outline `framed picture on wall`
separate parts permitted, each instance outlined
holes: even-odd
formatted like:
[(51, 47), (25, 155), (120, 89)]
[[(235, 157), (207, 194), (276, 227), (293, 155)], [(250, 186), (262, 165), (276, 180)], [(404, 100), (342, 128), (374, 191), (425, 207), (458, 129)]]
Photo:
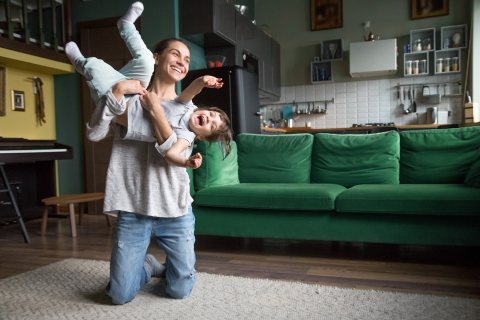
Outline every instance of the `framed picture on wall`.
[(24, 92), (22, 91), (12, 90), (12, 110), (15, 111), (25, 111), (25, 105)]
[(6, 72), (7, 72), (5, 67), (0, 67), (0, 116), (5, 116), (6, 114)]
[(413, 20), (418, 19), (428, 18), (449, 15), (449, 0), (411, 0), (411, 6), (412, 10), (411, 12), (411, 16)]
[(343, 17), (342, 0), (310, 0), (311, 26), (311, 31), (339, 28), (343, 28)]

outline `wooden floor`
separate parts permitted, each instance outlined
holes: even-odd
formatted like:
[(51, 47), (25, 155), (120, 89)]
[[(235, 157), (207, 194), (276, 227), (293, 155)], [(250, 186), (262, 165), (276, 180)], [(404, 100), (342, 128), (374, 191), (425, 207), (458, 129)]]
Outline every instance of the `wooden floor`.
[[(200, 272), (254, 278), (264, 278), (350, 288), (467, 297), (480, 299), (480, 248), (393, 245), (313, 241), (307, 241), (197, 236), (195, 245), (197, 258), (196, 269)], [(85, 215), (83, 226), (77, 226), (77, 239), (70, 238), (69, 220), (64, 218), (50, 218), (46, 236), (40, 237), (41, 220), (34, 220), (26, 223), (31, 239), (31, 244), (24, 243), (19, 225), (0, 226), (0, 279), (18, 274), (68, 258), (91, 259), (109, 261), (114, 227), (108, 229), (104, 216)], [(148, 251), (162, 263), (165, 259), (165, 254), (153, 240)]]

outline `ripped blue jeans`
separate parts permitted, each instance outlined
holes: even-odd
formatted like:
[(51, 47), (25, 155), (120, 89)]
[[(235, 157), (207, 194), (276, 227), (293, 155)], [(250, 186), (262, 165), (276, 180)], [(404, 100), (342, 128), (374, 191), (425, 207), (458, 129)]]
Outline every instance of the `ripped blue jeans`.
[(120, 211), (117, 220), (116, 232), (111, 256), (110, 273), (110, 281), (106, 289), (107, 294), (112, 298), (112, 303), (121, 305), (134, 299), (138, 291), (150, 280), (151, 276), (149, 269), (144, 263), (151, 237), (155, 237), (158, 243), (166, 253), (166, 277), (165, 288), (167, 293), (174, 298), (183, 299), (190, 295), (196, 280), (194, 266), (196, 260), (194, 250), (195, 238), (194, 234), (195, 218), (190, 205), (187, 215), (175, 218), (161, 218)]

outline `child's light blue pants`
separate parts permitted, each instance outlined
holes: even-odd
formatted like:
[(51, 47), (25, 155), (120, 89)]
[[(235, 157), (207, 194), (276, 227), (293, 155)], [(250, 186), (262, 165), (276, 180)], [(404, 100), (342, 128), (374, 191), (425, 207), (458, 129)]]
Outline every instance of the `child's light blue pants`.
[(124, 23), (120, 29), (120, 35), (125, 42), (133, 58), (122, 68), (118, 71), (100, 59), (94, 58), (77, 58), (74, 65), (77, 71), (85, 76), (95, 104), (117, 83), (126, 80), (135, 79), (140, 81), (143, 87), (147, 87), (154, 70), (154, 61), (152, 52), (147, 48), (140, 35), (133, 24), (129, 23)]

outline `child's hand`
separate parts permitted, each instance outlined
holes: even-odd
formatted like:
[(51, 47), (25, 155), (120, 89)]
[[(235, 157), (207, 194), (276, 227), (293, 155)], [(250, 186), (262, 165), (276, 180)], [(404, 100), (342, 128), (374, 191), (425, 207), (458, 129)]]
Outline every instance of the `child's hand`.
[(198, 153), (197, 153), (188, 160), (186, 162), (186, 166), (192, 168), (192, 169), (196, 169), (201, 166), (202, 162), (202, 156)]
[(201, 80), (203, 84), (204, 87), (211, 88), (216, 88), (218, 89), (222, 87), (223, 86), (223, 82), (221, 82), (222, 78), (218, 78), (211, 76), (203, 76)]

